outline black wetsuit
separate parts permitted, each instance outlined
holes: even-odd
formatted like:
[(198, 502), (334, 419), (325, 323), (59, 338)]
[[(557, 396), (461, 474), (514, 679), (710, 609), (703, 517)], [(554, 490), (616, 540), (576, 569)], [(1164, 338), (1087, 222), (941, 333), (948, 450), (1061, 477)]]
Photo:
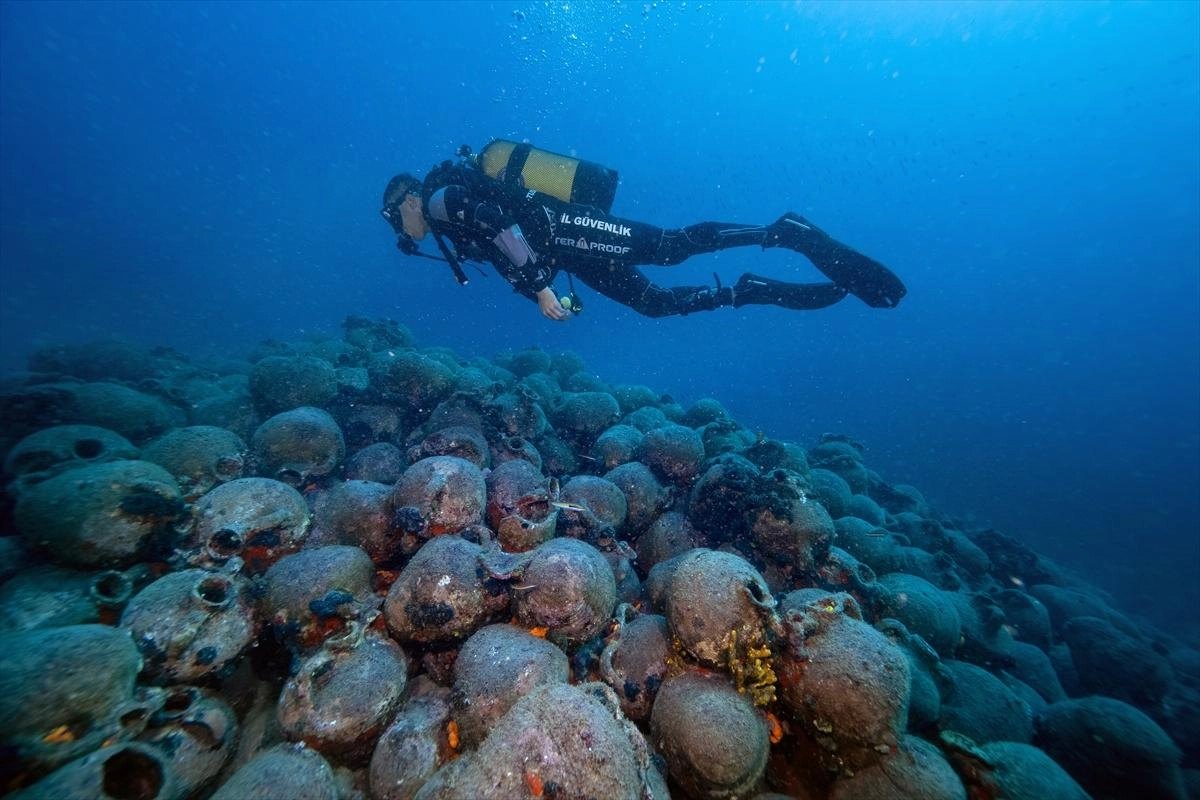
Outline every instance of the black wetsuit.
[[(446, 162), (432, 171), (423, 183), (424, 213), (433, 231), (451, 242), (461, 258), (491, 262), (515, 290), (532, 299), (565, 270), (594, 290), (648, 317), (665, 317), (731, 305), (768, 304), (794, 309), (818, 309), (837, 303), (849, 292), (873, 307), (895, 307), (906, 291), (899, 279), (880, 263), (835, 240), (803, 218), (790, 212), (768, 226), (706, 221), (673, 230), (616, 217), (597, 208), (565, 202), (550, 195), (497, 181), (471, 166)], [(810, 284), (790, 283), (745, 273), (734, 286), (658, 286), (637, 267), (641, 265), (676, 265), (696, 255), (742, 246), (784, 247), (805, 255), (831, 282)], [(511, 235), (517, 224), (523, 237)]]
[[(444, 188), (450, 221), (429, 220), (432, 228), (453, 242), (464, 258), (485, 258), (520, 293), (532, 299), (565, 270), (596, 291), (646, 316), (659, 317), (709, 310), (723, 304), (714, 286), (656, 286), (637, 265), (672, 266), (696, 255), (732, 247), (764, 244), (766, 227), (729, 223), (705, 222), (678, 229), (665, 229), (636, 221), (619, 218), (592, 207), (568, 203), (544, 193), (507, 187), (471, 168), (455, 166), (425, 184), (426, 204), (431, 195)], [(538, 258), (517, 268), (491, 241), (499, 229), (516, 222)]]

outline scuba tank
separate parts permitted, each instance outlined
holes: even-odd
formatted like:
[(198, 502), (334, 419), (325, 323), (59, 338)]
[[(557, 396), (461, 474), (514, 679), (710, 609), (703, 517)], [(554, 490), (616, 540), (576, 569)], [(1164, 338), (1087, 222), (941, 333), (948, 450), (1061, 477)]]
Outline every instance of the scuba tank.
[(542, 192), (565, 202), (587, 205), (609, 212), (614, 199), (618, 181), (618, 172), (599, 164), (543, 150), (526, 143), (520, 144), (508, 140), (496, 139), (487, 144), (474, 158), (477, 165), (486, 175), (508, 185)]

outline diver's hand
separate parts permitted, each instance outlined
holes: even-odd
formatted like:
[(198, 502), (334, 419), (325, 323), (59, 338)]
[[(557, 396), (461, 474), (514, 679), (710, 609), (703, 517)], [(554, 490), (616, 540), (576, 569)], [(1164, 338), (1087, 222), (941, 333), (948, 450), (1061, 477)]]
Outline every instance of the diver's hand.
[(551, 287), (546, 287), (536, 293), (537, 302), (542, 314), (549, 319), (556, 321), (564, 321), (572, 317), (571, 312), (564, 308), (561, 304), (556, 294)]

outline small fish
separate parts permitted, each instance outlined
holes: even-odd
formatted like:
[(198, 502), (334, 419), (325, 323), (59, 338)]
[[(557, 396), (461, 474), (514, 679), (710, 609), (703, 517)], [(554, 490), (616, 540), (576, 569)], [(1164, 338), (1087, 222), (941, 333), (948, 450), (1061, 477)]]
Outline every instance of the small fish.
[(580, 504), (557, 501), (550, 501), (550, 505), (559, 509), (580, 512), (586, 512), (588, 509)]

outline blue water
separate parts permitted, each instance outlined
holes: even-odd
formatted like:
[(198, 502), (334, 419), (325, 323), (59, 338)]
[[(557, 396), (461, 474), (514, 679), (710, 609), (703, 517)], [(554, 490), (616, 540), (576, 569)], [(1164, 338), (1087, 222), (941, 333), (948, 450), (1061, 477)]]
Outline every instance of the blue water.
[[(394, 317), (408, 324), (423, 343), (484, 355), (537, 343), (549, 351), (574, 350), (606, 381), (650, 384), (684, 402), (715, 396), (741, 421), (774, 437), (810, 443), (823, 431), (847, 433), (867, 445), (868, 463), (889, 481), (916, 484), (938, 507), (1019, 537), (1114, 593), (1125, 608), (1180, 630), (1200, 630), (1200, 242), (1199, 6), (1195, 3), (619, 3), (7, 3), (0, 3), (0, 371), (19, 370), (37, 344), (117, 335), (146, 346), (169, 345), (195, 356), (244, 353), (258, 340), (335, 333), (346, 314)], [(435, 263), (401, 257), (378, 211), (383, 185), (395, 171), (423, 171), (465, 142), (477, 148), (496, 136), (522, 139), (618, 168), (622, 179), (613, 213), (666, 226), (708, 219), (767, 222), (791, 208), (889, 265), (906, 281), (910, 294), (896, 311), (872, 310), (852, 298), (827, 311), (803, 313), (756, 307), (650, 321), (585, 290), (586, 312), (566, 324), (552, 324), (493, 275), (460, 289)], [(746, 269), (797, 281), (820, 276), (794, 253), (733, 250), (653, 273), (663, 283), (731, 282)]]

